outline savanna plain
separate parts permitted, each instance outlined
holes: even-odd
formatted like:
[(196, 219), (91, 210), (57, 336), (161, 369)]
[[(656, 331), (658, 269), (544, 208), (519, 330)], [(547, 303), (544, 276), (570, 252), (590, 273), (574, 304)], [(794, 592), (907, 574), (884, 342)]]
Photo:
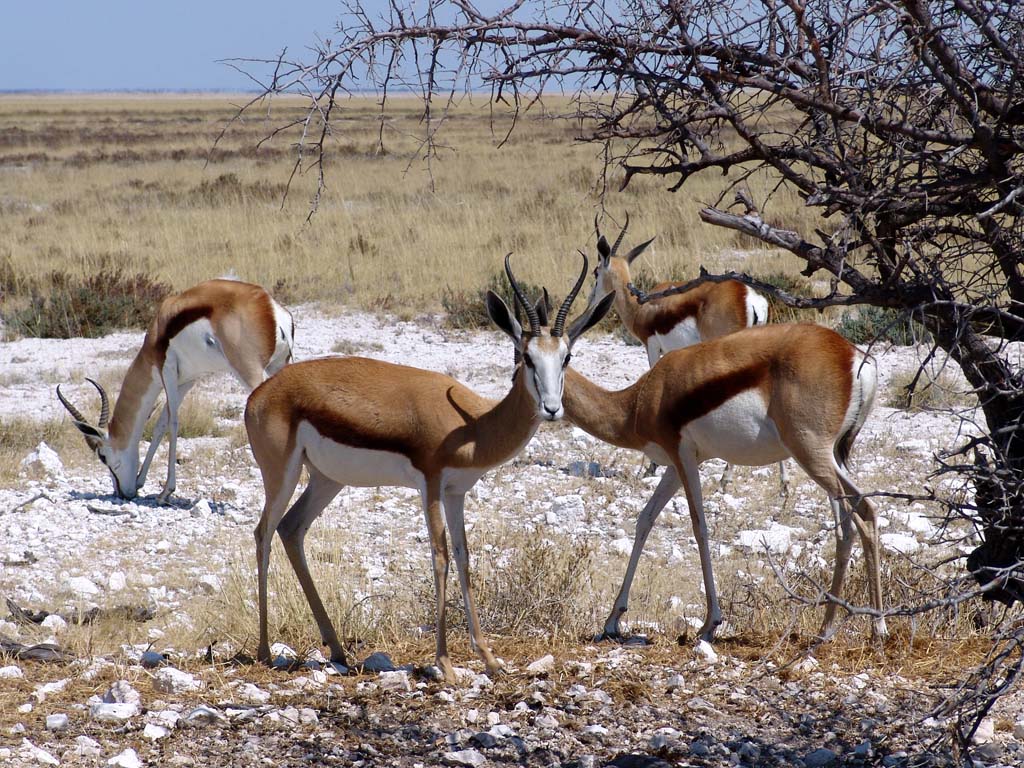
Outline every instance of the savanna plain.
[[(0, 640), (12, 655), (0, 659), (0, 763), (14, 765), (536, 765), (946, 765), (960, 760), (947, 738), (953, 722), (937, 706), (990, 649), (993, 626), (1022, 618), (975, 602), (889, 620), (891, 638), (874, 643), (866, 616), (846, 616), (829, 643), (814, 642), (834, 555), (834, 524), (824, 494), (792, 464), (790, 495), (780, 495), (777, 468), (737, 468), (731, 485), (721, 488), (722, 462), (701, 467), (714, 561), (726, 621), (713, 648), (694, 645), (704, 606), (697, 553), (682, 493), (666, 507), (645, 549), (625, 620), (646, 643), (595, 643), (627, 561), (636, 519), (657, 482), (643, 457), (602, 444), (566, 423), (546, 424), (518, 457), (484, 476), (467, 500), (470, 554), (481, 619), (507, 672), (490, 680), (469, 646), (457, 583), (449, 583), (449, 640), (461, 682), (451, 687), (433, 679), (433, 591), (425, 526), (416, 493), (396, 488), (345, 489), (312, 528), (307, 545), (312, 571), (354, 660), (371, 662), (356, 675), (325, 665), (314, 623), (282, 550), (274, 549), (269, 617), (281, 668), (255, 666), (256, 617), (253, 530), (263, 504), (262, 487), (240, 420), (246, 392), (227, 378), (205, 380), (184, 401), (176, 493), (167, 507), (153, 501), (167, 467), (161, 448), (140, 499), (122, 504), (55, 396), (56, 383), (92, 416), (98, 405), (87, 375), (115, 394), (159, 297), (211, 277), (231, 275), (264, 285), (294, 313), (297, 358), (357, 354), (441, 371), (494, 398), (506, 392), (512, 371), (512, 345), (486, 322), (481, 295), (488, 286), (506, 294), (500, 264), (509, 251), (523, 285), (564, 295), (580, 267), (578, 248), (595, 255), (594, 215), (612, 235), (630, 213), (626, 246), (658, 235), (639, 263), (639, 284), (736, 269), (807, 295), (829, 288), (800, 275), (795, 260), (734, 233), (700, 224), (698, 209), (719, 199), (726, 181), (699, 177), (674, 194), (657, 181), (635, 179), (624, 191), (596, 147), (578, 142), (570, 101), (551, 98), (517, 120), (484, 99), (466, 99), (451, 115), (434, 153), (423, 157), (421, 105), (411, 100), (343, 102), (325, 151), (326, 191), (309, 219), (317, 172), (307, 165), (291, 178), (296, 128), (260, 141), (305, 110), (299, 101), (278, 100), (231, 120), (245, 96), (5, 96), (0, 99), (0, 590)], [(963, 559), (975, 543), (971, 529), (940, 525), (938, 507), (883, 495), (923, 493), (932, 484), (933, 454), (951, 447), (969, 430), (976, 404), (953, 367), (934, 357), (913, 400), (904, 391), (927, 353), (911, 329), (874, 338), (889, 322), (863, 310), (803, 317), (778, 307), (775, 319), (826, 323), (873, 352), (881, 374), (878, 402), (854, 448), (851, 472), (876, 499), (883, 522), (883, 585), (888, 606), (909, 606), (963, 588)], [(627, 386), (647, 368), (646, 356), (609, 318), (579, 343), (572, 364), (608, 389)], [(1001, 699), (977, 736), (975, 756), (987, 765), (1021, 764), (1024, 701), (1018, 691)], [(766, 177), (748, 181), (767, 221), (804, 232), (828, 225)], [(847, 586), (852, 605), (868, 604), (859, 544)], [(33, 645), (48, 660), (16, 658)]]

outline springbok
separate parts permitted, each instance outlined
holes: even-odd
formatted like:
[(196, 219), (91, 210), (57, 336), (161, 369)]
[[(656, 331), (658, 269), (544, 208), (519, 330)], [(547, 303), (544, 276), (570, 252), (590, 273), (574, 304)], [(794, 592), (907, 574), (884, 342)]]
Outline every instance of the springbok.
[[(436, 661), (448, 682), (455, 679), (446, 644), (445, 599), (449, 559), (445, 535), (446, 520), (468, 620), (471, 645), (492, 674), (500, 668), (481, 631), (471, 593), (464, 516), (464, 495), (486, 471), (519, 454), (543, 420), (555, 421), (564, 415), (561, 401), (565, 371), (574, 342), (609, 310), (612, 296), (591, 305), (563, 332), (568, 311), (587, 274), (587, 261), (584, 255), (583, 269), (549, 329), (527, 302), (506, 258), (505, 268), (516, 299), (528, 309), (529, 330), (525, 332), (498, 295), (488, 291), (486, 305), (490, 317), (512, 340), (519, 360), (510, 392), (498, 402), (480, 396), (450, 377), (435, 372), (356, 357), (319, 359), (292, 364), (254, 390), (245, 409), (245, 422), (253, 454), (263, 476), (265, 503), (255, 534), (258, 578), (259, 628), (258, 659), (269, 662), (267, 577), (273, 532), (277, 530), (333, 661), (346, 662), (344, 650), (316, 589), (304, 555), (304, 538), (310, 526), (344, 486), (403, 486), (419, 490), (430, 539), (436, 599)], [(287, 508), (305, 465), (310, 480), (295, 504)]]
[[(667, 468), (654, 493), (638, 517), (633, 547), (623, 582), (604, 629), (604, 637), (621, 638), (619, 621), (627, 609), (629, 591), (642, 550), (656, 518), (680, 486), (684, 487), (700, 558), (708, 610), (699, 637), (710, 641), (722, 619), (715, 589), (698, 468), (708, 458), (720, 458), (733, 463), (758, 466), (792, 457), (829, 496), (834, 518), (838, 521), (836, 558), (830, 593), (840, 597), (851, 553), (855, 525), (863, 543), (871, 604), (881, 614), (882, 608), (878, 534), (874, 504), (857, 489), (846, 468), (852, 444), (872, 406), (877, 386), (874, 361), (829, 328), (807, 324), (778, 324), (748, 329), (666, 354), (632, 386), (617, 392), (606, 391), (571, 368), (567, 371), (563, 401), (567, 418), (590, 434), (613, 445), (639, 450)], [(829, 637), (837, 604), (828, 602), (820, 634)], [(884, 617), (875, 618), (872, 631), (879, 637), (887, 634)]]
[[(645, 346), (650, 367), (668, 352), (720, 337), (747, 328), (765, 324), (768, 319), (768, 302), (764, 297), (745, 284), (735, 280), (703, 283), (685, 292), (640, 304), (629, 288), (631, 281), (630, 266), (655, 239), (648, 239), (622, 256), (616, 255), (629, 225), (629, 216), (627, 212), (624, 225), (613, 245), (601, 234), (596, 215), (594, 221), (598, 242), (599, 259), (594, 271), (594, 281), (589, 300), (594, 301), (611, 291), (616, 293), (615, 307), (621, 321), (629, 333)], [(785, 463), (780, 461), (780, 486), (783, 497), (788, 496), (788, 476)], [(732, 480), (732, 465), (726, 465), (720, 483), (723, 491)], [(651, 293), (679, 286), (681, 282), (663, 282), (652, 288)]]
[[(250, 391), (291, 360), (294, 332), (293, 318), (263, 287), (230, 279), (217, 279), (204, 282), (163, 300), (124, 379), (111, 417), (107, 393), (94, 379), (87, 379), (98, 391), (101, 402), (99, 420), (94, 427), (57, 387), (57, 397), (70, 413), (89, 446), (110, 471), (115, 494), (126, 499), (133, 499), (143, 486), (152, 460), (165, 433), (169, 434), (168, 470), (165, 483), (157, 499), (166, 504), (175, 489), (178, 413), (181, 402), (197, 380), (204, 375), (232, 372)], [(144, 462), (139, 470), (139, 446), (145, 425), (162, 390), (166, 401), (155, 428)]]

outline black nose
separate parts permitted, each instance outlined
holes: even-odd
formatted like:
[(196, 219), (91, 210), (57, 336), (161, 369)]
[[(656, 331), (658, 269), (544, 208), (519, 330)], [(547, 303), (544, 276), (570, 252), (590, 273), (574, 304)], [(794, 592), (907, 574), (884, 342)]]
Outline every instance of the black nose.
[(551, 415), (556, 415), (558, 412), (558, 408), (552, 409), (545, 404), (544, 408), (547, 413)]

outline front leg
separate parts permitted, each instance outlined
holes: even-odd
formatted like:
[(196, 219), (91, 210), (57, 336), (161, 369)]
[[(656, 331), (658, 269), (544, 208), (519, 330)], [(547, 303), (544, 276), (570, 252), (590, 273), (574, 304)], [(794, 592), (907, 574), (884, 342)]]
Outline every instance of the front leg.
[(435, 587), (436, 641), (436, 662), (446, 681), (450, 684), (456, 683), (457, 679), (447, 651), (445, 605), (449, 560), (440, 492), (440, 484), (438, 480), (427, 479), (421, 493), (428, 531)]
[(679, 473), (675, 467), (668, 465), (654, 493), (637, 519), (635, 536), (629, 562), (617, 597), (605, 624), (603, 632), (598, 639), (624, 640), (620, 628), (620, 619), (627, 609), (630, 589), (642, 551), (652, 527), (663, 508), (678, 490), (681, 484)]
[(677, 468), (683, 480), (690, 512), (692, 528), (698, 545), (707, 604), (705, 620), (698, 634), (700, 639), (711, 642), (722, 618), (717, 596), (713, 573), (706, 520), (703, 505), (698, 464), (695, 456), (681, 449), (678, 454), (678, 463)]
[[(153, 436), (137, 480), (137, 488), (141, 491), (153, 459), (162, 440), (167, 431), (169, 418), (169, 409), (166, 402), (154, 428)], [(180, 385), (178, 392), (179, 401), (181, 402), (194, 385), (196, 381), (190, 381)]]
[(158, 503), (167, 504), (176, 487), (176, 452), (179, 423), (180, 392), (179, 388), (177, 362), (173, 354), (169, 354), (162, 371), (162, 377), (166, 400), (166, 407), (168, 414), (168, 467), (167, 476), (163, 489), (157, 497)]

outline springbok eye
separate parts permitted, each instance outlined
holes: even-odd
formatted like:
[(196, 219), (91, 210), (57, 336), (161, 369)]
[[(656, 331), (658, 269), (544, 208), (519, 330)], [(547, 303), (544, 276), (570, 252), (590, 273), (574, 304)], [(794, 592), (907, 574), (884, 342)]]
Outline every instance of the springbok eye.
[(534, 369), (535, 365), (530, 355), (524, 355), (523, 359), (526, 366), (531, 369)]
[(563, 361), (562, 367), (564, 368), (568, 367), (569, 364), (571, 360), (571, 354), (567, 354)]

